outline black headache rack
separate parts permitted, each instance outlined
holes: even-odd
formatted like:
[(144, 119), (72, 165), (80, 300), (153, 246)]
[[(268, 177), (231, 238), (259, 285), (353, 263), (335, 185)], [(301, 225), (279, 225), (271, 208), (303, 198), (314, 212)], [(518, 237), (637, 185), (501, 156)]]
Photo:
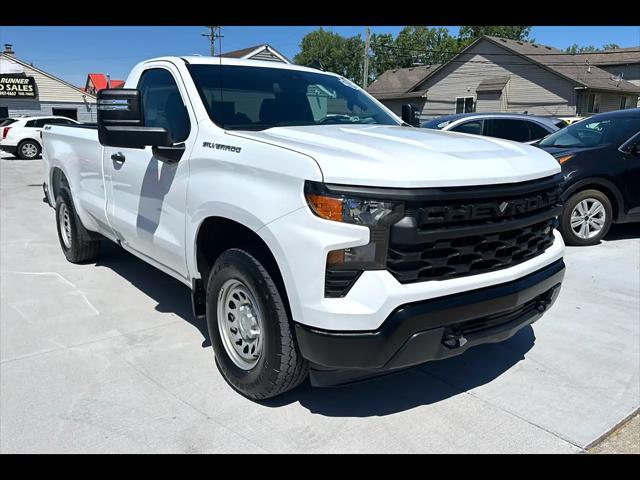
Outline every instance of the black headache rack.
[(510, 267), (539, 255), (552, 245), (554, 240), (553, 231), (562, 208), (561, 197), (563, 176), (559, 175), (515, 184), (445, 188), (422, 190), (415, 198), (406, 200), (404, 217), (391, 227), (386, 269), (402, 284), (430, 280), (442, 280), (483, 273)]

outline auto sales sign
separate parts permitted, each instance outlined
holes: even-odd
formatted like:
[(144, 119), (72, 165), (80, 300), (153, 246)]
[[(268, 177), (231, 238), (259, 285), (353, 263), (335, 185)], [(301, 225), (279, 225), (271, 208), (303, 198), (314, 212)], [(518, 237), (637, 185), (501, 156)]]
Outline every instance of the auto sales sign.
[(17, 99), (35, 99), (37, 95), (36, 83), (33, 77), (10, 75), (0, 75), (0, 99), (6, 98)]

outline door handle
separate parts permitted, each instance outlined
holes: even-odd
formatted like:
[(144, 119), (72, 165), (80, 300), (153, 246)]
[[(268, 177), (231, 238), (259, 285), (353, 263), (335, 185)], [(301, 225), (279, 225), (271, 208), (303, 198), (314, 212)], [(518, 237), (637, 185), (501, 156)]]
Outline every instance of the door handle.
[(126, 158), (125, 157), (121, 152), (118, 152), (111, 155), (111, 159), (115, 162), (119, 164), (120, 164), (124, 163)]

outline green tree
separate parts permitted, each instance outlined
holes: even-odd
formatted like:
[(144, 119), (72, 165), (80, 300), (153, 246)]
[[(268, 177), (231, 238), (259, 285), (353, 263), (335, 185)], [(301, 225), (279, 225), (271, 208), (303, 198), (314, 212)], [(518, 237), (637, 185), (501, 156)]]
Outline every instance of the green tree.
[(390, 69), (410, 67), (416, 65), (430, 65), (442, 63), (455, 54), (458, 48), (456, 38), (450, 35), (447, 29), (443, 27), (411, 26), (406, 26), (399, 33), (395, 40), (391, 34), (374, 34), (371, 38), (371, 80)]
[(571, 46), (567, 47), (564, 51), (571, 54), (584, 53), (595, 52), (599, 50), (594, 46), (592, 45), (584, 46), (580, 46), (577, 44), (572, 44)]
[(614, 43), (607, 44), (603, 45), (600, 49), (592, 45), (584, 46), (580, 46), (575, 43), (565, 49), (564, 51), (571, 54), (585, 53), (598, 52), (606, 50), (615, 49), (620, 48), (620, 46)]
[(457, 42), (455, 38), (450, 35), (448, 30), (444, 27), (408, 26), (400, 31), (395, 41), (396, 50), (404, 67), (408, 67), (414, 64), (432, 65), (433, 64), (442, 63), (450, 58), (457, 50)]
[(395, 54), (394, 39), (391, 34), (379, 34), (373, 33), (370, 39), (370, 79), (373, 80), (386, 71), (391, 69), (400, 68), (401, 64)]
[(324, 70), (337, 73), (357, 83), (361, 83), (363, 68), (364, 43), (360, 35), (346, 38), (336, 33), (320, 28), (305, 35), (300, 44), (300, 51), (294, 57), (294, 63), (301, 65), (309, 65), (319, 61)]
[(532, 26), (461, 26), (459, 32), (458, 39), (459, 47), (464, 48), (483, 35), (494, 36), (516, 40), (525, 41), (534, 41), (530, 36)]

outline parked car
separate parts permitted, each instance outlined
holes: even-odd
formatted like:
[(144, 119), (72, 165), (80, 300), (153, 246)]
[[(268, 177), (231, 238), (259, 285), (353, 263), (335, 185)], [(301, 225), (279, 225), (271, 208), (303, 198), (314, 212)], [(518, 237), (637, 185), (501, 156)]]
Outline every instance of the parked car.
[(41, 132), (45, 124), (56, 124), (61, 125), (78, 124), (77, 121), (65, 117), (57, 116), (39, 116), (37, 117), (26, 117), (10, 118), (6, 119), (0, 127), (0, 150), (7, 152), (22, 159), (33, 159), (38, 157), (41, 153)]
[(572, 116), (568, 117), (559, 117), (560, 120), (564, 122), (565, 126), (570, 125), (579, 121), (583, 120), (585, 117), (579, 116)]
[(232, 387), (251, 399), (269, 398), (295, 387), (310, 373), (312, 385), (338, 384), (460, 354), (474, 345), (505, 340), (541, 316), (557, 298), (564, 273), (562, 238), (554, 229), (560, 209), (560, 167), (552, 156), (530, 145), (509, 144), (486, 137), (456, 135), (403, 126), (399, 117), (352, 82), (336, 74), (290, 64), (195, 56), (153, 58), (134, 67), (123, 89), (105, 89), (97, 94), (98, 127), (47, 125), (43, 132), (46, 196), (54, 209), (61, 250), (71, 263), (93, 262), (100, 254), (100, 238), (107, 238), (190, 287), (195, 315), (206, 320), (220, 372)]
[(598, 114), (571, 125), (547, 137), (535, 144), (558, 159), (566, 179), (563, 185), (563, 197), (565, 204), (560, 220), (560, 230), (566, 243), (572, 245), (592, 245), (598, 243), (607, 233), (612, 223), (635, 222), (640, 220), (640, 108)]
[(442, 116), (423, 123), (421, 127), (426, 128), (488, 136), (522, 142), (529, 142), (538, 140), (558, 130), (562, 122), (558, 119), (520, 114), (498, 113), (466, 113)]

